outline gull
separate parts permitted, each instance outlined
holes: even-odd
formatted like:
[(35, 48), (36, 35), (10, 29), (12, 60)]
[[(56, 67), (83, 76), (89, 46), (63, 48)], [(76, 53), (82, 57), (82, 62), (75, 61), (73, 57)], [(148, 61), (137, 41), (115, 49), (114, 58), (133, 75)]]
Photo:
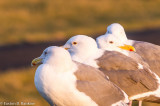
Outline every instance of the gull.
[[(76, 35), (71, 38), (67, 41), (63, 47), (68, 50), (73, 60), (92, 66), (98, 69), (104, 73), (105, 75), (109, 76), (109, 79), (127, 93), (128, 96), (131, 101), (134, 100), (146, 100), (150, 97), (154, 96), (155, 97), (159, 97), (160, 93), (160, 81), (159, 77), (146, 66), (141, 64), (140, 63), (139, 61), (127, 56), (126, 53), (122, 53), (115, 51), (111, 51), (100, 49), (97, 46), (97, 45), (96, 41), (92, 38), (85, 35)], [(117, 46), (122, 50), (123, 46)], [(126, 44), (124, 48), (128, 47)], [(130, 51), (131, 47), (130, 49), (127, 51)]]
[(37, 69), (35, 75), (34, 81), (37, 89), (41, 95), (50, 105), (65, 106), (127, 106), (128, 101), (129, 103), (128, 97), (123, 90), (122, 90), (110, 81), (109, 80), (104, 74), (97, 69), (90, 66), (73, 61), (68, 51), (61, 47), (53, 46), (51, 46), (45, 49), (40, 57), (36, 58), (32, 61), (32, 65), (36, 65), (40, 64)]

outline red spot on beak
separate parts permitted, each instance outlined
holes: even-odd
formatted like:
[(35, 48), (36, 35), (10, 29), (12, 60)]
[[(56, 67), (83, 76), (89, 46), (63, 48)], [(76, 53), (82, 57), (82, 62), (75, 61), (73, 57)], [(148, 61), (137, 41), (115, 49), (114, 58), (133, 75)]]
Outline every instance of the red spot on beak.
[(133, 51), (131, 48), (129, 51)]
[(31, 64), (34, 66), (37, 64), (33, 63)]

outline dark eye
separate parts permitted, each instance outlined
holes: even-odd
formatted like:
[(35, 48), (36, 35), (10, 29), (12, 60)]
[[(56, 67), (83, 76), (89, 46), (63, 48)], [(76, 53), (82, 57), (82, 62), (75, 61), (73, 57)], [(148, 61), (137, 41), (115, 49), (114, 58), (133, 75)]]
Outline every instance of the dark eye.
[(48, 52), (44, 52), (45, 56), (47, 53)]
[(78, 43), (76, 42), (72, 42), (73, 45), (76, 45)]
[(113, 41), (109, 41), (109, 43), (113, 44), (114, 42)]

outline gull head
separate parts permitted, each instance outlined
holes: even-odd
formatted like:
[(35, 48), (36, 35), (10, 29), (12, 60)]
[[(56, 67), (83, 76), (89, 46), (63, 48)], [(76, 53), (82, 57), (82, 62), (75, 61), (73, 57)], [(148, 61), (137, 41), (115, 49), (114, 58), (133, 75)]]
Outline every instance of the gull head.
[(48, 64), (52, 65), (57, 63), (61, 63), (65, 61), (66, 59), (67, 61), (71, 60), (70, 53), (69, 55), (68, 51), (61, 47), (53, 46), (49, 46), (51, 47), (46, 48), (41, 55), (41, 56), (36, 58), (32, 60), (31, 65), (34, 66), (40, 64)]
[(113, 35), (118, 37), (120, 41), (121, 40), (123, 42), (127, 40), (127, 39), (124, 28), (123, 27), (123, 26), (117, 23), (114, 23), (112, 24), (107, 27), (107, 31), (106, 34), (113, 34)]
[(121, 40), (116, 36), (112, 34), (106, 34), (108, 35), (103, 35), (96, 38), (96, 43), (97, 41), (98, 48), (106, 50), (115, 51), (120, 51), (124, 50), (131, 51), (135, 51), (135, 48), (133, 46), (129, 45), (127, 45), (123, 42), (121, 42)]
[(80, 59), (75, 61), (79, 61), (79, 62), (84, 60), (89, 56), (96, 52), (96, 50), (98, 50), (96, 42), (94, 39), (88, 36), (84, 35), (77, 35), (72, 37), (66, 42), (66, 43), (63, 47), (67, 50), (68, 50), (73, 60), (73, 57), (78, 59)]

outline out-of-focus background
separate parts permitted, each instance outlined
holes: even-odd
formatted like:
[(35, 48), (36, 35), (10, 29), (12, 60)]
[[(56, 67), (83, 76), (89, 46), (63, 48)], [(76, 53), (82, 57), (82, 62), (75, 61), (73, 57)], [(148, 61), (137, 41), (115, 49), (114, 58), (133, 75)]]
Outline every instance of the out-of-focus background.
[[(1, 0), (0, 3), (0, 106), (2, 102), (19, 102), (30, 103), (36, 106), (47, 106), (48, 104), (39, 94), (36, 90), (34, 83), (34, 74), (37, 67), (30, 67), (30, 64), (33, 58), (38, 57), (46, 47), (53, 45), (63, 45), (68, 38), (74, 35), (79, 34), (83, 34), (91, 36), (95, 38), (100, 35), (105, 33), (107, 26), (113, 23), (119, 23), (125, 28), (128, 38), (133, 39), (150, 42), (155, 44), (160, 45), (160, 0), (66, 0)], [(156, 104), (144, 102), (142, 106), (160, 106), (160, 104)], [(137, 102), (134, 102), (135, 106), (137, 105)]]

